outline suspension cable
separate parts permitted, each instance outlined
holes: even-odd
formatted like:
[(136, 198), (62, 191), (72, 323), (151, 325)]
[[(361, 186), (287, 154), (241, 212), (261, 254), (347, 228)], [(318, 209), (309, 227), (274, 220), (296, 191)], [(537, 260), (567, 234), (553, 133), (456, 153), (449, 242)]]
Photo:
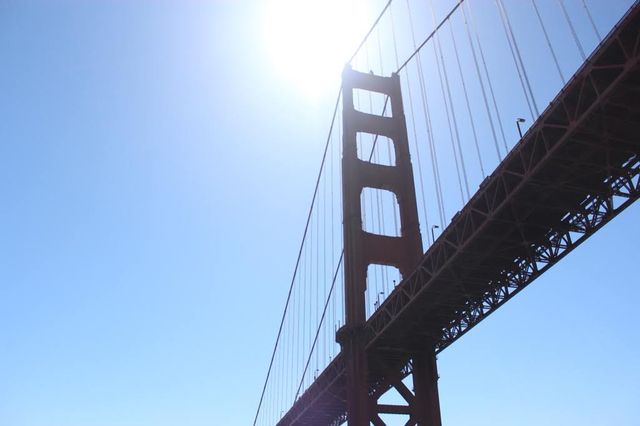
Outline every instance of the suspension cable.
[(453, 30), (453, 26), (451, 21), (449, 21), (449, 28), (451, 37), (453, 44), (456, 60), (461, 81), (467, 109), (471, 126), (474, 142), (481, 172), (483, 178), (486, 177), (482, 160), (476, 128), (471, 109), (470, 104), (468, 93), (465, 81), (459, 54), (458, 49)]
[(569, 26), (574, 40), (582, 57), (583, 61), (586, 61), (586, 56), (584, 50), (575, 30), (575, 29), (568, 13), (565, 7), (563, 0), (558, 0), (558, 4), (559, 4), (562, 10), (564, 16)]
[(559, 74), (562, 81), (563, 85), (566, 84), (566, 81), (560, 67), (558, 59), (556, 55), (549, 37), (545, 26), (540, 14), (535, 0), (531, 0), (534, 9), (543, 32), (546, 41), (554, 61), (557, 70)]
[(396, 73), (399, 73), (418, 53), (424, 46), (430, 40), (434, 37), (436, 33), (453, 14), (464, 1), (465, 0), (459, 0), (456, 4), (442, 20), (417, 48), (416, 46), (414, 51), (403, 63), (397, 70)]
[[(301, 243), (299, 248), (293, 275), (289, 288), (285, 305), (281, 319), (275, 344), (271, 356), (267, 373), (254, 419), (253, 426), (255, 426), (261, 409), (265, 394), (281, 335), (293, 289), (303, 250), (305, 240), (308, 232), (313, 210), (318, 192), (319, 185), (325, 162), (327, 151), (338, 110), (339, 102), (342, 92), (342, 87), (340, 87), (333, 112), (319, 172), (317, 177), (313, 195), (306, 222)], [(352, 55), (347, 63), (351, 63), (379, 22), (393, 1), (389, 0), (381, 11), (376, 19)]]
[[(537, 106), (535, 102), (527, 74), (520, 53), (511, 25), (510, 21), (503, 4), (502, 0), (496, 0), (497, 5), (513, 59), (517, 69), (521, 84), (531, 115), (533, 121), (539, 114)], [(529, 94), (531, 94), (531, 103), (529, 99)], [(525, 88), (525, 81), (527, 87)], [(532, 103), (533, 105), (533, 111), (532, 108)], [(527, 88), (529, 93), (527, 93)]]
[[(323, 293), (326, 293), (327, 289), (327, 223), (327, 175), (325, 172), (323, 175), (323, 239), (324, 243), (323, 250)], [(324, 341), (323, 348), (322, 359), (326, 358), (326, 354), (328, 351), (328, 346), (327, 341)]]
[(413, 45), (416, 53), (416, 63), (418, 78), (420, 86), (420, 91), (424, 117), (426, 122), (428, 145), (431, 156), (432, 170), (436, 192), (436, 197), (438, 205), (438, 210), (440, 221), (440, 226), (444, 228), (445, 219), (444, 200), (440, 175), (437, 153), (433, 136), (431, 118), (427, 99), (426, 98), (426, 86), (422, 69), (422, 63), (419, 50), (416, 46), (415, 33), (413, 25), (412, 14), (409, 0), (406, 0), (407, 9)]
[[(421, 162), (419, 151), (418, 141), (413, 104), (412, 91), (411, 93), (410, 85), (407, 85), (408, 91), (411, 121), (414, 139), (413, 137), (414, 146), (417, 154), (418, 169), (419, 175), (419, 185), (422, 202), (422, 208), (425, 219), (425, 228), (426, 230), (430, 229), (429, 220), (426, 207), (425, 195), (424, 188), (422, 167)], [(430, 242), (430, 236), (429, 232), (426, 232), (427, 236), (427, 241)]]
[(368, 39), (368, 38), (376, 27), (388, 8), (391, 4), (393, 0), (388, 0), (388, 1), (377, 17), (373, 24), (368, 31), (350, 58), (347, 63), (351, 63), (355, 58)]
[(587, 4), (585, 0), (582, 0), (583, 8), (584, 8), (592, 27), (599, 41), (603, 41), (601, 35), (596, 26)]
[[(456, 150), (456, 145), (451, 118), (451, 114), (454, 113), (454, 126), (455, 124), (455, 114), (453, 111), (453, 106), (451, 106), (451, 112), (448, 104), (452, 102), (448, 83), (448, 79), (441, 46), (439, 42), (439, 38), (435, 35), (433, 44), (434, 55), (436, 59), (436, 66), (438, 73), (443, 101), (445, 105), (445, 109), (451, 144), (454, 157), (461, 199), (464, 206), (465, 201), (460, 166)], [(433, 9), (433, 4), (431, 1), (431, 10), (434, 21), (435, 21), (435, 15)], [(447, 102), (447, 92), (449, 93), (449, 102)], [(443, 72), (441, 69), (441, 64), (444, 71), (444, 80), (443, 77)], [(445, 93), (445, 87), (448, 90)], [(457, 124), (456, 126), (456, 134), (457, 132)]]
[[(325, 302), (320, 322), (320, 326), (324, 320), (326, 313), (335, 285), (342, 262), (344, 255), (344, 248), (339, 258), (338, 264), (335, 270), (333, 277), (332, 282), (326, 302)], [(317, 342), (321, 327), (319, 326), (316, 331), (312, 346), (303, 371), (294, 399), (293, 403), (298, 399), (308, 367), (312, 357), (313, 351)]]
[[(320, 321), (316, 330), (315, 337), (307, 359), (307, 361), (294, 399), (294, 403), (299, 395), (310, 361), (312, 357), (313, 353), (322, 324), (324, 320), (327, 308), (330, 301), (338, 274), (338, 272), (341, 266), (344, 255), (344, 248), (343, 246), (333, 277), (332, 282), (326, 302), (325, 301), (323, 312)], [(368, 160), (369, 162), (373, 159), (379, 135), (378, 136), (376, 133)], [(384, 116), (388, 105), (389, 96), (386, 96), (381, 115)]]
[(302, 241), (299, 248), (292, 279), (289, 288), (285, 305), (281, 319), (275, 344), (273, 350), (265, 380), (253, 424), (255, 426), (256, 424), (272, 368), (281, 335), (293, 289), (303, 250), (305, 240), (308, 232), (314, 206), (318, 192), (319, 185), (327, 154), (330, 139), (337, 115), (339, 103), (342, 92), (341, 86), (336, 100), (327, 138), (320, 167), (316, 181), (314, 190), (303, 234)]
[[(478, 44), (478, 49), (487, 81), (492, 100), (493, 105), (498, 122), (499, 127), (505, 150), (505, 154), (509, 152), (501, 116), (498, 107), (493, 86), (484, 53), (477, 26), (475, 25), (475, 21), (472, 9), (470, 4), (467, 4), (471, 20), (470, 21), (474, 31), (477, 44)], [(465, 8), (463, 5), (463, 13), (465, 12)]]
[(480, 70), (477, 57), (470, 30), (465, 7), (463, 4), (462, 9), (466, 32), (474, 63), (477, 77), (480, 85), (484, 103), (492, 134), (498, 158), (501, 162), (502, 159), (497, 138), (496, 132), (488, 102), (486, 91)]

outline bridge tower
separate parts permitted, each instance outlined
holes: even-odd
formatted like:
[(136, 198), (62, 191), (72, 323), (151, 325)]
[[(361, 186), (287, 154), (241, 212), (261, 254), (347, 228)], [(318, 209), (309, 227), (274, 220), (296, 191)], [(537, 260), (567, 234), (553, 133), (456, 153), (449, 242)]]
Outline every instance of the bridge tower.
[[(336, 335), (345, 356), (347, 377), (346, 392), (348, 426), (385, 425), (379, 414), (409, 414), (408, 425), (441, 426), (434, 343), (427, 338), (418, 342), (402, 342), (382, 350), (367, 350), (365, 295), (368, 265), (375, 264), (395, 266), (405, 280), (415, 269), (423, 255), (414, 184), (399, 76), (384, 77), (354, 71), (348, 65), (343, 72), (343, 153), (342, 161), (345, 298), (346, 323)], [(395, 194), (398, 205), (401, 227), (400, 236), (376, 235), (363, 230), (361, 194), (365, 188), (388, 190)], [(395, 154), (395, 165), (376, 164), (362, 159), (365, 155), (358, 156), (357, 136), (359, 132), (388, 137), (392, 141)], [(387, 96), (391, 107), (391, 116), (367, 114), (355, 109), (353, 99), (354, 89), (376, 92)], [(405, 405), (380, 404), (378, 399), (390, 388), (395, 388), (405, 401)], [(413, 390), (409, 389), (402, 381), (408, 371), (412, 374)], [(374, 381), (371, 377), (385, 377)]]

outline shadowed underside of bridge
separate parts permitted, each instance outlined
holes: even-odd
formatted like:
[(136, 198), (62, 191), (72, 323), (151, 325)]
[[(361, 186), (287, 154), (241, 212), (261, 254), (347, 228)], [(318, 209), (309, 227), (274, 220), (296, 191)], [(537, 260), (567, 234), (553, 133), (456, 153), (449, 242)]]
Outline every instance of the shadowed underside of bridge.
[[(436, 351), (441, 351), (530, 283), (638, 198), (640, 166), (640, 13), (637, 2), (558, 95), (523, 138), (488, 178), (423, 257), (416, 271), (404, 279), (366, 323), (366, 348), (369, 359), (369, 392), (374, 400), (393, 386), (402, 388), (401, 380), (411, 372), (410, 354), (418, 352), (430, 341), (436, 341)], [(346, 390), (345, 361), (341, 352), (327, 367), (280, 421), (278, 425), (303, 425), (340, 424), (346, 420)]]

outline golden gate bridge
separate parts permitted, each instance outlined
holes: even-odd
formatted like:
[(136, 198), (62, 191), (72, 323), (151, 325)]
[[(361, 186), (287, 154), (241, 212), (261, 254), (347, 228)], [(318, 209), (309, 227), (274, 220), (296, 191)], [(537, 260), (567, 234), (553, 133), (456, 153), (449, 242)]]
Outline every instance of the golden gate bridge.
[(436, 356), (610, 221), (638, 198), (640, 163), (640, 7), (637, 1), (618, 8), (578, 1), (421, 2), (399, 0), (387, 2), (345, 68), (284, 310), (253, 425), (385, 425), (399, 419), (406, 425), (441, 425)]

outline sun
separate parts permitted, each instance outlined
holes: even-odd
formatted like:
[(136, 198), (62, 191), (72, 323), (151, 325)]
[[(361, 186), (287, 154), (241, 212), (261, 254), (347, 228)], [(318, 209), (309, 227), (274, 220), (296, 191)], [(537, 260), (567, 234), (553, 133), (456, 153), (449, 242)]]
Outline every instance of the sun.
[(264, 24), (264, 41), (273, 65), (284, 78), (307, 95), (316, 96), (339, 86), (341, 71), (366, 33), (368, 18), (365, 0), (271, 0), (267, 6)]

